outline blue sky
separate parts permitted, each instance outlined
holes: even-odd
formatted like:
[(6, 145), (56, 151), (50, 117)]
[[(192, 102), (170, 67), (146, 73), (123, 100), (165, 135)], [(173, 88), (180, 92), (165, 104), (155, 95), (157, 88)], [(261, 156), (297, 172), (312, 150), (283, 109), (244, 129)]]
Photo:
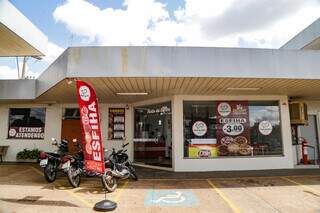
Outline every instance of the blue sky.
[[(28, 59), (28, 75), (37, 76), (66, 48), (70, 46), (80, 46), (99, 45), (103, 46), (114, 45), (124, 46), (131, 45), (188, 46), (208, 46), (231, 47), (262, 48), (278, 48), (295, 35), (314, 21), (320, 16), (320, 2), (315, 0), (199, 0), (92, 0), (88, 1), (82, 0), (11, 0), (10, 2), (49, 38), (46, 56), (43, 60)], [(0, 78), (8, 77), (16, 78), (16, 63), (14, 58), (0, 58)]]

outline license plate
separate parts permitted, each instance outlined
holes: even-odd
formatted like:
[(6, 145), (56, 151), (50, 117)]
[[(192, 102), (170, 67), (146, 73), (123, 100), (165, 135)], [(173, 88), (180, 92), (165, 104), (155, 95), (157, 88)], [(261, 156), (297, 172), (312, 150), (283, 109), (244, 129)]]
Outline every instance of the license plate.
[(64, 170), (68, 170), (70, 166), (70, 161), (68, 161), (62, 165), (62, 169)]
[(46, 167), (47, 163), (48, 163), (48, 159), (44, 159), (40, 161), (40, 166), (42, 167)]

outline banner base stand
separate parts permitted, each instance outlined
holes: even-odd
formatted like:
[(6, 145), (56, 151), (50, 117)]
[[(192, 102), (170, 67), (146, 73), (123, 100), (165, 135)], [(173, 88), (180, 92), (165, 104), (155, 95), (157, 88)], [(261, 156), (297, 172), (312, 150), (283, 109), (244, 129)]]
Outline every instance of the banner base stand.
[(94, 210), (97, 211), (103, 212), (112, 211), (117, 208), (117, 203), (114, 202), (110, 200), (103, 200), (98, 202), (97, 202), (94, 207)]

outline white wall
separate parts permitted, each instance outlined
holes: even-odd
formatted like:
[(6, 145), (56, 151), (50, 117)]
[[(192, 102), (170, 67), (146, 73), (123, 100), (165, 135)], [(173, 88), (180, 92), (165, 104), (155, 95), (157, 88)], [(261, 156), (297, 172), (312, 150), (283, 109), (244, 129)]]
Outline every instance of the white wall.
[[(51, 138), (53, 137), (59, 140), (61, 139), (61, 129), (62, 119), (63, 113), (65, 108), (76, 108), (79, 106), (76, 104), (54, 104), (50, 106), (46, 104), (41, 105), (37, 104), (12, 104), (8, 105), (0, 105), (0, 117), (2, 118), (0, 121), (0, 146), (5, 145), (9, 145), (8, 151), (6, 155), (3, 159), (5, 161), (16, 161), (16, 154), (24, 149), (32, 149), (37, 148), (44, 151), (52, 151), (57, 150), (55, 146), (51, 145)], [(44, 140), (36, 140), (14, 139), (7, 139), (8, 123), (8, 118), (9, 108), (29, 108), (32, 107), (46, 107), (46, 115), (45, 136)], [(130, 160), (133, 160), (133, 132), (132, 123), (133, 125), (132, 107), (128, 105), (129, 109), (126, 109), (125, 131), (126, 139), (124, 140), (107, 140), (108, 118), (108, 107), (127, 107), (123, 104), (99, 104), (101, 115), (102, 115), (101, 120), (102, 132), (104, 147), (108, 149), (112, 149), (113, 148), (120, 149), (122, 144), (129, 143), (129, 147), (127, 147)]]
[[(133, 161), (133, 126), (132, 128), (133, 120), (133, 110), (132, 106), (124, 104), (109, 104), (99, 103), (99, 108), (101, 116), (101, 128), (104, 147), (110, 150), (113, 148), (117, 149), (116, 150), (120, 149), (123, 144), (129, 143), (129, 144), (126, 148), (128, 151), (129, 159)], [(108, 124), (109, 108), (126, 108), (125, 113), (125, 140), (110, 140), (109, 141), (107, 132), (108, 128)], [(63, 112), (65, 108), (76, 108), (79, 106), (76, 104), (63, 104), (61, 107)]]
[[(123, 143), (129, 143), (128, 152), (130, 159), (133, 160), (133, 144), (134, 122), (133, 107), (135, 106), (159, 103), (172, 100), (172, 124), (173, 164), (173, 171), (208, 171), (231, 170), (277, 169), (286, 168), (293, 168), (295, 156), (293, 150), (291, 139), (291, 135), (287, 97), (285, 96), (185, 96), (179, 95), (175, 96), (162, 98), (136, 103), (133, 105), (128, 105), (128, 109), (126, 109), (126, 140), (107, 140), (108, 114), (108, 107), (127, 107), (123, 104), (99, 104), (102, 117), (102, 134), (105, 147), (109, 149), (113, 147), (119, 149)], [(282, 136), (284, 151), (284, 156), (270, 157), (242, 157), (226, 158), (204, 159), (188, 159), (183, 157), (183, 104), (183, 100), (280, 100), (280, 107), (282, 130)], [(4, 119), (0, 119), (0, 145), (10, 145), (5, 161), (15, 161), (16, 153), (26, 148), (30, 149), (37, 148), (49, 151), (55, 149), (51, 144), (51, 136), (60, 139), (61, 133), (61, 122), (63, 109), (67, 107), (77, 107), (77, 104), (55, 104), (51, 106), (45, 105), (0, 105), (0, 116)], [(7, 139), (8, 119), (8, 111), (9, 107), (35, 107), (38, 106), (44, 106), (47, 110), (46, 117), (45, 140), (17, 140)]]
[[(175, 171), (211, 171), (234, 170), (247, 170), (272, 169), (293, 168), (293, 160), (291, 135), (287, 97), (285, 96), (175, 96), (173, 100), (173, 124), (174, 132), (173, 141), (175, 154), (175, 158), (173, 161), (175, 165), (174, 168)], [(227, 158), (203, 159), (189, 159), (183, 157), (183, 145), (184, 141), (183, 136), (183, 100), (280, 100), (280, 107), (282, 131), (282, 135), (284, 156), (270, 157), (237, 157)]]
[[(50, 106), (46, 105), (26, 104), (18, 104), (14, 105), (12, 104), (10, 105), (0, 105), (0, 118), (1, 116), (0, 125), (0, 146), (4, 145), (8, 145), (9, 147), (8, 151), (6, 155), (3, 160), (6, 161), (16, 161), (16, 154), (24, 149), (32, 149), (37, 148), (41, 150), (48, 151), (53, 151), (57, 148), (51, 144), (51, 137), (60, 138), (61, 132), (61, 121), (62, 113), (60, 105), (54, 105)], [(8, 127), (8, 122), (9, 108), (18, 108), (41, 107), (46, 107), (46, 117), (45, 134), (45, 138), (42, 140), (36, 140), (14, 139), (7, 139)]]
[[(306, 100), (308, 101), (303, 101), (307, 104), (308, 114), (309, 115), (316, 115), (317, 122), (318, 128), (317, 130), (318, 138), (320, 138), (320, 133), (319, 129), (320, 125), (320, 101), (310, 101)], [(293, 150), (294, 160), (295, 164), (297, 164), (298, 159), (301, 159), (301, 146), (295, 146), (294, 148), (293, 146)], [(298, 128), (298, 135), (301, 135), (300, 128)]]

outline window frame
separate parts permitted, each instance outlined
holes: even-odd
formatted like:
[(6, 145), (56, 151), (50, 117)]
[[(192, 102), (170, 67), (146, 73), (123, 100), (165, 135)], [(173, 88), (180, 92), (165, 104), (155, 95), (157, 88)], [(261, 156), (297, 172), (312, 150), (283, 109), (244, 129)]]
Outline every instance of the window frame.
[[(43, 106), (38, 106), (36, 107), (9, 107), (8, 109), (7, 124), (7, 128), (6, 139), (9, 140), (44, 140), (45, 138), (46, 127), (47, 113), (47, 108)], [(43, 128), (43, 132), (44, 136), (43, 138), (10, 138), (9, 135), (10, 124), (10, 120), (11, 110), (14, 109), (44, 109), (44, 126), (42, 127), (30, 127), (33, 128)]]
[[(210, 99), (212, 100), (206, 99), (182, 99), (182, 125), (183, 131), (182, 138), (183, 142), (182, 151), (183, 155), (183, 159), (199, 159), (203, 160), (222, 159), (227, 159), (234, 158), (234, 159), (238, 158), (242, 159), (243, 158), (261, 158), (268, 157), (266, 158), (273, 157), (285, 157), (284, 150), (283, 127), (283, 123), (281, 111), (281, 103), (280, 105), (281, 100), (279, 99), (245, 99), (241, 98), (237, 99), (237, 97), (235, 97), (231, 99), (220, 98), (222, 99)], [(280, 125), (280, 129), (281, 149), (281, 154), (273, 154), (275, 155), (268, 154), (264, 155), (242, 156), (241, 155), (235, 156), (221, 156), (204, 158), (198, 157), (185, 157), (184, 152), (185, 154), (185, 135), (184, 114), (184, 107), (186, 102), (212, 102), (216, 103), (218, 101), (248, 101), (248, 108), (250, 107), (250, 103), (255, 102), (275, 102), (278, 104), (272, 106), (278, 106), (279, 117)], [(250, 129), (251, 131), (251, 126)]]

